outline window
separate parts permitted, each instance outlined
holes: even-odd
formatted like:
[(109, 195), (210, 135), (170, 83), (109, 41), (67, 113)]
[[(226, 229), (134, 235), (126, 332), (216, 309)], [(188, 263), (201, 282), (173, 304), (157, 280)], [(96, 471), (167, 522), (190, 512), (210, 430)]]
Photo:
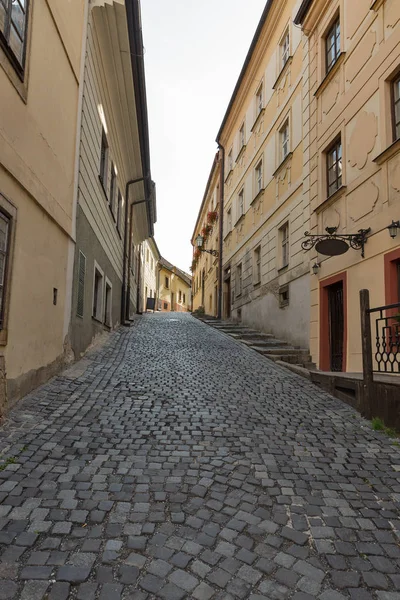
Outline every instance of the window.
[(239, 152), (245, 145), (245, 124), (243, 123), (239, 131)]
[(279, 304), (280, 308), (282, 308), (289, 305), (289, 287), (287, 284), (286, 286), (282, 286), (279, 290)]
[(340, 18), (338, 17), (330, 28), (326, 37), (326, 70), (328, 74), (329, 72), (337, 61), (340, 55)]
[(183, 302), (182, 301), (182, 293), (180, 289), (179, 291), (179, 303)]
[(122, 198), (120, 190), (118, 189), (117, 209), (117, 221), (116, 219), (117, 229), (119, 233), (120, 231), (121, 225), (122, 205)]
[(289, 135), (289, 120), (287, 120), (284, 124), (280, 131), (280, 135), (281, 157), (281, 163), (288, 156), (289, 152), (289, 144), (290, 140)]
[(399, 75), (393, 83), (393, 115), (394, 137), (394, 141), (400, 139), (400, 77)]
[(106, 326), (111, 327), (112, 321), (111, 317), (112, 301), (112, 286), (108, 279), (106, 279), (105, 292), (105, 303), (104, 318), (104, 322)]
[(84, 254), (79, 250), (78, 274), (78, 289), (77, 312), (77, 316), (83, 318), (84, 314), (84, 294), (85, 286), (86, 264), (86, 258)]
[(290, 52), (290, 41), (289, 28), (288, 28), (285, 33), (283, 37), (280, 45), (281, 59), (281, 68), (282, 70), (289, 58)]
[(261, 84), (257, 91), (256, 96), (256, 116), (258, 116), (261, 112), (263, 109), (263, 84)]
[(99, 267), (95, 263), (94, 276), (93, 301), (93, 310), (92, 314), (95, 319), (101, 320), (102, 316), (103, 296), (103, 274)]
[(165, 286), (168, 290), (169, 288), (169, 279), (166, 275), (165, 280)]
[(238, 264), (236, 270), (236, 295), (239, 296), (241, 295), (242, 291), (242, 264)]
[(254, 251), (254, 285), (259, 284), (261, 281), (261, 246), (258, 246)]
[(339, 138), (331, 147), (327, 152), (327, 170), (328, 192), (328, 197), (337, 191), (342, 185), (342, 150), (341, 139)]
[(24, 70), (27, 30), (27, 18), (28, 4), (29, 0), (0, 0), (0, 42), (17, 72), (22, 78)]
[(186, 303), (186, 297), (184, 292), (183, 297), (183, 305), (187, 304)]
[(255, 195), (259, 194), (263, 188), (263, 168), (262, 159), (257, 165), (255, 169), (255, 177), (256, 193)]
[(287, 266), (289, 262), (289, 224), (285, 223), (279, 230), (280, 245), (281, 255), (280, 268), (283, 268)]
[(232, 149), (231, 149), (228, 154), (228, 174), (233, 168), (233, 158)]
[(10, 220), (8, 216), (2, 212), (0, 212), (0, 328), (3, 329), (5, 312), (5, 287), (9, 255)]
[(168, 303), (164, 302), (164, 310), (168, 310)]
[(114, 208), (116, 188), (116, 177), (114, 165), (111, 161), (111, 172), (110, 193), (109, 201), (110, 205), (110, 209), (114, 217)]
[(106, 188), (107, 181), (108, 161), (108, 144), (105, 132), (103, 127), (102, 134), (101, 144), (100, 165), (100, 175), (99, 173), (100, 180), (104, 188)]
[(238, 197), (238, 220), (244, 213), (244, 189), (243, 189), (239, 192)]

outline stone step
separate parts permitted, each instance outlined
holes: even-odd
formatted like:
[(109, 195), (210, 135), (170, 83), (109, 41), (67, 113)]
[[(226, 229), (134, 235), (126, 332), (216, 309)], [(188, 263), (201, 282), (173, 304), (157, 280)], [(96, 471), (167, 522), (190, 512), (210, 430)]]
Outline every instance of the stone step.
[(264, 354), (265, 357), (274, 361), (274, 362), (279, 361), (280, 361), (301, 366), (303, 366), (303, 362), (302, 357), (297, 354)]
[(272, 334), (268, 334), (260, 332), (245, 332), (243, 333), (239, 333), (239, 334), (244, 341), (249, 340), (266, 340), (273, 339), (274, 336)]
[(244, 344), (249, 346), (254, 349), (257, 350), (265, 348), (265, 349), (272, 348), (279, 348), (284, 347), (294, 351), (294, 348), (284, 341), (280, 340), (276, 340), (275, 337), (264, 341), (260, 340), (243, 340)]
[(264, 355), (272, 354), (276, 355), (277, 354), (283, 355), (287, 354), (291, 354), (291, 355), (295, 354), (299, 356), (303, 356), (308, 359), (310, 358), (309, 351), (306, 349), (297, 350), (292, 347), (271, 347), (263, 349), (256, 345), (255, 349), (261, 353), (266, 354)]

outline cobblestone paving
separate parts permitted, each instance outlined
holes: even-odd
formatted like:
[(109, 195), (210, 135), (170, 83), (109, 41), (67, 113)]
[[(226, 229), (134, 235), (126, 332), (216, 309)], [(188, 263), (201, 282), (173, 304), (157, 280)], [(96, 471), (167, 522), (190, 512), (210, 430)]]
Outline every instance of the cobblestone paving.
[(27, 397), (0, 430), (3, 467), (0, 473), (0, 599), (53, 600), (179, 599), (324, 600), (400, 600), (400, 448), (384, 435), (375, 432), (353, 410), (322, 391), (188, 315), (145, 315), (133, 328), (112, 334), (109, 344)]

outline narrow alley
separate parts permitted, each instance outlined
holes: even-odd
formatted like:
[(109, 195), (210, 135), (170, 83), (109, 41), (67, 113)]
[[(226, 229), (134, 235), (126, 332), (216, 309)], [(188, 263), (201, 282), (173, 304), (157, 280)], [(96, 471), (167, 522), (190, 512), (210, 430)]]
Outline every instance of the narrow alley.
[(161, 598), (167, 600), (194, 599), (343, 600), (396, 600), (400, 599), (399, 490), (400, 447), (344, 404), (221, 333), (185, 314), (144, 315), (133, 327), (114, 332), (106, 345), (95, 351), (22, 401), (1, 428), (0, 515), (1, 566), (0, 599), (57, 600), (70, 598), (103, 600)]

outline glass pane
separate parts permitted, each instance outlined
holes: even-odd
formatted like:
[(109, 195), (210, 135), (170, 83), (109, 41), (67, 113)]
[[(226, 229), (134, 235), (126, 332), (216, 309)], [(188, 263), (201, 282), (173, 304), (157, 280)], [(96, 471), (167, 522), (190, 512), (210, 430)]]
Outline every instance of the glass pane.
[(15, 0), (13, 4), (12, 5), (12, 21), (16, 28), (21, 38), (25, 37), (24, 36), (24, 27), (25, 17), (24, 13), (19, 4), (18, 1)]
[(22, 66), (23, 52), (23, 44), (14, 27), (11, 24), (10, 33), (10, 37), (9, 42), (11, 49)]
[(396, 127), (396, 139), (400, 139), (400, 125), (399, 123)]
[(0, 286), (3, 286), (4, 284), (4, 280), (5, 262), (5, 256), (4, 254), (0, 254)]
[(340, 159), (337, 164), (337, 168), (338, 176), (341, 177), (342, 175), (342, 159)]
[(342, 147), (340, 143), (337, 147), (337, 158), (340, 159), (342, 158)]
[(2, 217), (0, 217), (0, 250), (4, 252), (5, 252), (7, 247), (8, 229), (8, 221)]
[(328, 172), (328, 181), (329, 185), (336, 181), (337, 177), (337, 175), (336, 164), (334, 164), (330, 170)]
[(400, 121), (400, 99), (395, 105), (395, 124), (398, 124)]
[(398, 80), (394, 82), (394, 96), (395, 100), (399, 100), (400, 98), (400, 79), (398, 79)]

